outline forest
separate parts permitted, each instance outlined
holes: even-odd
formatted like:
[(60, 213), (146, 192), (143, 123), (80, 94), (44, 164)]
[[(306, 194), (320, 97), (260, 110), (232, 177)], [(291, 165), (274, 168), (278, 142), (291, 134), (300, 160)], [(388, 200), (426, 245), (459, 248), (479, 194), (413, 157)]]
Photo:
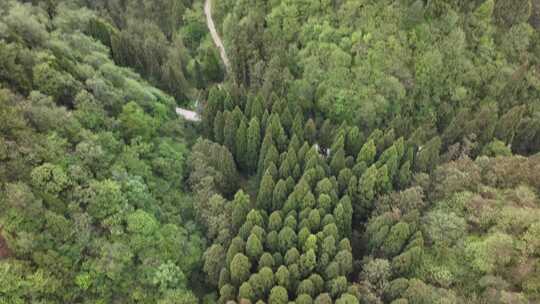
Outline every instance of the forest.
[[(0, 2), (0, 304), (107, 303), (208, 304), (517, 304), (540, 303), (540, 0), (97, 0), (5, 0)], [(177, 107), (198, 112), (202, 121), (194, 123), (176, 114)], [(215, 35), (222, 41), (227, 62), (223, 62)], [(217, 28), (211, 33), (210, 20)]]

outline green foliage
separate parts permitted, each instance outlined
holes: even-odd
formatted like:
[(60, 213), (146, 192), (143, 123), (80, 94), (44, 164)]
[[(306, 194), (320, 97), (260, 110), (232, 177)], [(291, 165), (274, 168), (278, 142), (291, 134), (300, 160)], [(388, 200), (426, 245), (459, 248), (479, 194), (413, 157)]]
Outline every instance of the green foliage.
[(283, 287), (279, 286), (275, 286), (270, 292), (269, 300), (268, 304), (284, 304), (288, 303), (288, 299), (287, 290)]
[(260, 127), (259, 120), (255, 117), (253, 117), (250, 122), (247, 132), (247, 148), (245, 158), (246, 156), (246, 163), (248, 170), (253, 171), (255, 170), (258, 162), (258, 156), (261, 143), (260, 132)]
[(246, 254), (253, 260), (258, 260), (258, 259), (263, 252), (263, 247), (261, 242), (257, 236), (253, 234), (252, 233), (247, 240), (246, 247)]
[(237, 253), (234, 257), (231, 262), (230, 267), (231, 279), (235, 284), (239, 284), (245, 281), (249, 278), (250, 272), (251, 264), (246, 256), (241, 253)]
[(499, 25), (509, 28), (518, 23), (525, 22), (529, 19), (531, 12), (531, 1), (527, 0), (509, 1), (503, 0), (495, 1), (494, 14), (495, 19)]
[(250, 197), (241, 190), (235, 194), (234, 201), (232, 202), (234, 205), (232, 215), (232, 224), (236, 227), (240, 227), (244, 222), (248, 214), (251, 209), (249, 198)]
[[(114, 27), (91, 11), (63, 1), (48, 1), (33, 5), (8, 0), (0, 5), (0, 64), (2, 71), (0, 75), (0, 157), (2, 164), (0, 171), (0, 205), (5, 212), (0, 217), (1, 299), (11, 303), (44, 303), (71, 302), (106, 303), (111, 301), (161, 303), (192, 303), (199, 300), (187, 287), (192, 275), (200, 271), (205, 243), (199, 226), (193, 222), (194, 216), (192, 201), (183, 182), (187, 147), (182, 121), (175, 119), (174, 99), (147, 84), (138, 74), (115, 65), (110, 57), (109, 41), (115, 33)], [(221, 265), (207, 264), (208, 271), (218, 272)], [(216, 248), (212, 254), (223, 260), (223, 249)]]
[(482, 155), (493, 157), (500, 156), (511, 156), (512, 154), (511, 150), (504, 144), (504, 142), (497, 140), (493, 140), (492, 142), (485, 146), (482, 152)]
[(376, 154), (376, 149), (374, 141), (373, 142), (373, 138), (363, 145), (356, 159), (357, 163), (361, 163), (361, 162), (365, 163), (366, 166), (369, 166), (374, 162)]
[[(8, 302), (185, 303), (225, 303), (386, 303), (537, 302), (540, 288), (538, 269), (538, 157), (511, 157), (515, 154), (534, 155), (540, 149), (539, 76), (538, 4), (530, 0), (446, 1), (251, 1), (213, 1), (212, 12), (231, 64), (225, 68), (207, 30), (202, 2), (170, 0), (82, 1), (10, 1), (0, 4), (0, 208), (0, 251), (1, 294)], [(174, 118), (175, 104), (200, 104), (202, 123), (193, 125)], [(148, 84), (164, 89), (171, 97)]]
[(263, 176), (257, 197), (257, 207), (263, 210), (270, 210), (271, 205), (272, 207), (272, 202), (273, 192), (275, 184), (273, 178), (270, 174), (269, 175), (268, 173)]
[(203, 270), (206, 272), (211, 283), (215, 285), (218, 285), (220, 275), (222, 270), (224, 266), (225, 252), (223, 246), (216, 244), (214, 244), (205, 251), (204, 256), (204, 265)]
[(125, 131), (125, 140), (129, 142), (131, 140), (137, 137), (141, 137), (142, 139), (147, 140), (153, 136), (155, 128), (153, 119), (148, 115), (144, 112), (142, 108), (134, 102), (131, 102), (122, 107), (122, 112), (119, 117), (120, 124)]
[(440, 138), (436, 137), (427, 142), (425, 146), (420, 147), (416, 159), (416, 170), (423, 172), (430, 172), (438, 163), (441, 144)]
[[(394, 217), (391, 212), (383, 213), (386, 207), (380, 206), (380, 215), (369, 220), (365, 235), (371, 242), (369, 248), (370, 256), (385, 258), (365, 261), (361, 279), (365, 284), (369, 283), (374, 294), (384, 295), (389, 300), (405, 299), (410, 303), (431, 303), (436, 299), (443, 299), (449, 303), (457, 303), (471, 299), (494, 299), (501, 295), (527, 302), (537, 297), (528, 286), (534, 286), (535, 269), (519, 278), (508, 274), (523, 270), (523, 259), (530, 259), (529, 252), (537, 243), (530, 232), (536, 229), (534, 221), (523, 214), (538, 216), (537, 204), (516, 206), (517, 201), (538, 201), (537, 196), (521, 185), (534, 183), (529, 177), (538, 158), (508, 157), (493, 158), (481, 157), (476, 160), (462, 159), (437, 167), (422, 191), (435, 190), (430, 195), (427, 204), (420, 201), (413, 203), (416, 190), (410, 189), (399, 194), (393, 194), (380, 201), (399, 210), (401, 221)], [(530, 246), (520, 243), (524, 237)], [(515, 291), (512, 287), (520, 284), (521, 288)], [(471, 300), (474, 304), (480, 300)], [(514, 183), (508, 184), (509, 179)]]
[(254, 293), (252, 288), (249, 282), (245, 282), (240, 286), (238, 294), (240, 299), (243, 299), (252, 301), (254, 298)]

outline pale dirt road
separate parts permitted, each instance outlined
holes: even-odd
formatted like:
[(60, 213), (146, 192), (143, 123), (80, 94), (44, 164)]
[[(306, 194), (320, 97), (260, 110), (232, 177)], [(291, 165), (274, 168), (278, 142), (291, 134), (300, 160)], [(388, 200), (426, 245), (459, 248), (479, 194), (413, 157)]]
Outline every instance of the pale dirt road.
[(228, 58), (222, 41), (216, 29), (212, 16), (212, 0), (205, 0), (204, 11), (206, 18), (207, 22), (207, 26), (211, 34), (211, 36), (220, 53), (220, 56), (226, 68), (227, 72), (231, 71), (230, 70), (230, 63)]
[[(226, 73), (230, 73), (230, 63), (228, 58), (222, 41), (216, 29), (212, 16), (212, 0), (205, 0), (204, 11), (206, 18), (207, 22), (207, 26), (211, 34), (212, 39), (219, 50), (220, 56), (223, 63), (226, 69)], [(197, 112), (182, 108), (176, 107), (176, 113), (180, 116), (189, 121), (193, 121), (200, 122), (200, 117)]]

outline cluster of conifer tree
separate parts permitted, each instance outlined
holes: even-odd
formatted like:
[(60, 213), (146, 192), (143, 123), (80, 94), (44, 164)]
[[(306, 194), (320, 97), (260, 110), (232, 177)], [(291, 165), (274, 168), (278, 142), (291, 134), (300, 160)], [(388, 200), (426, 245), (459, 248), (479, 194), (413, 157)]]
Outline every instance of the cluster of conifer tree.
[(540, 49), (539, 28), (540, 5), (535, 1), (525, 0), (431, 1), (417, 0), (395, 1), (348, 0), (340, 1), (254, 1), (250, 2), (223, 0), (220, 7), (228, 12), (223, 22), (223, 32), (231, 59), (234, 80), (251, 91), (258, 92), (266, 99), (275, 94), (301, 106), (305, 111), (320, 115), (338, 125), (344, 122), (358, 127), (366, 136), (378, 128), (382, 130), (393, 128), (397, 136), (412, 139), (420, 146), (439, 136), (442, 150), (470, 150), (470, 155), (476, 156), (495, 138), (511, 146), (514, 153), (527, 154), (540, 150), (540, 133), (538, 116), (539, 82), (538, 70)]
[[(194, 156), (190, 179), (197, 198), (196, 206), (213, 242), (205, 254), (205, 268), (210, 282), (219, 288), (219, 302), (260, 303), (391, 303), (481, 303), (485, 297), (504, 304), (511, 300), (526, 303), (538, 300), (538, 271), (535, 265), (526, 270), (517, 268), (538, 263), (538, 256), (520, 255), (523, 236), (537, 233), (531, 221), (524, 221), (519, 231), (506, 230), (492, 224), (517, 214), (499, 217), (485, 210), (471, 211), (479, 202), (468, 194), (462, 203), (469, 209), (433, 207), (453, 194), (439, 189), (472, 172), (460, 167), (460, 173), (447, 172), (457, 164), (468, 163), (480, 178), (468, 180), (467, 190), (475, 193), (484, 187), (494, 187), (493, 193), (512, 192), (526, 193), (534, 202), (537, 185), (522, 172), (524, 188), (513, 189), (519, 185), (492, 183), (491, 175), (507, 175), (506, 164), (517, 160), (497, 158), (491, 162), (500, 162), (498, 173), (475, 168), (486, 168), (481, 156), (500, 157), (514, 153), (533, 154), (539, 150), (538, 105), (539, 4), (529, 1), (362, 1), (333, 2), (291, 1), (219, 1), (219, 16), (234, 70), (227, 90), (211, 89), (203, 116), (202, 132), (208, 138), (194, 147), (194, 155), (209, 149), (230, 151), (224, 162)], [(502, 275), (489, 250), (509, 254), (503, 269), (521, 272), (520, 278)], [(473, 212), (477, 217), (494, 216), (476, 240)], [(505, 196), (494, 209), (501, 211), (514, 203)], [(210, 182), (204, 172), (219, 171)], [(455, 160), (460, 160), (443, 168), (438, 165)], [(232, 188), (219, 185), (225, 179)], [(479, 156), (479, 165), (469, 162)]]
[[(237, 163), (242, 176), (249, 178), (254, 185), (252, 199), (241, 190), (235, 194), (228, 208), (212, 208), (210, 212), (215, 219), (224, 215), (225, 221), (206, 221), (210, 231), (218, 232), (208, 235), (214, 243), (205, 254), (205, 269), (219, 289), (221, 302), (238, 299), (284, 303), (294, 299), (298, 303), (310, 303), (315, 299), (321, 303), (349, 303), (358, 292), (349, 282), (348, 277), (353, 271), (352, 245), (350, 240), (353, 219), (358, 222), (365, 220), (373, 206), (373, 200), (377, 195), (388, 192), (397, 184), (407, 184), (411, 174), (412, 150), (406, 148), (402, 138), (394, 141), (391, 134), (385, 135), (379, 131), (362, 141), (358, 128), (343, 126), (334, 128), (329, 121), (323, 121), (320, 130), (312, 118), (306, 120), (298, 106), (277, 98), (264, 101), (259, 96), (233, 97), (225, 91), (214, 89), (210, 94), (204, 114), (203, 129), (217, 143), (199, 142), (194, 146), (192, 180), (199, 197), (197, 204), (212, 205), (228, 205), (220, 195), (231, 197), (232, 192), (216, 182), (210, 195), (204, 186), (201, 171), (209, 171), (198, 163), (203, 162), (219, 171), (228, 185), (242, 185), (235, 168)], [(226, 154), (217, 152), (205, 152), (204, 148), (232, 151), (229, 156), (205, 162), (201, 158)], [(202, 206), (196, 206), (203, 213), (210, 210)], [(293, 120), (291, 112), (297, 113)]]

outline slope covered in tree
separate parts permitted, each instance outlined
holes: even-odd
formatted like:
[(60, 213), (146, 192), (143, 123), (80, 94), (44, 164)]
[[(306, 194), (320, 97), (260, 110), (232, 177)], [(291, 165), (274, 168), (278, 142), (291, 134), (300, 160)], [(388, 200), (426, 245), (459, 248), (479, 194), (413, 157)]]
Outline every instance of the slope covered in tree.
[[(245, 1), (213, 0), (211, 13), (231, 63), (227, 77), (205, 26), (202, 1), (167, 0), (59, 1), (6, 1), (0, 3), (0, 283), (0, 303), (64, 303), (383, 304), (537, 303), (540, 299), (540, 173), (540, 58), (539, 3), (535, 0), (416, 1), (372, 0), (315, 1), (307, 0)], [(201, 106), (199, 124), (179, 120), (173, 108), (197, 100)]]
[(138, 74), (114, 64), (107, 47), (85, 34), (97, 15), (86, 9), (61, 5), (56, 8), (55, 17), (50, 20), (46, 10), (12, 1), (0, 3), (0, 201), (0, 232), (9, 250), (9, 256), (0, 262), (0, 303), (109, 303), (118, 301), (156, 303), (191, 303), (197, 299), (191, 289), (198, 284), (194, 279), (202, 262), (205, 240), (199, 226), (194, 222), (192, 200), (183, 183), (188, 152), (183, 123), (174, 112), (175, 100), (161, 91), (148, 85)]

